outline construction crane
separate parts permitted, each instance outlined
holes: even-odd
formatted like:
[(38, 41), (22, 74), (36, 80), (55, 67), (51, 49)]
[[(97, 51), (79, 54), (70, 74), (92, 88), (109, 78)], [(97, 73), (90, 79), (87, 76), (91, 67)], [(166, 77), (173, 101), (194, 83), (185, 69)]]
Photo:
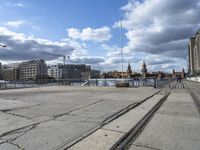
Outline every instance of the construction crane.
[[(45, 52), (42, 53), (53, 56), (62, 57), (63, 57), (63, 65), (65, 65), (66, 57), (65, 55), (57, 54), (56, 54)], [(70, 57), (71, 56), (67, 56), (68, 60)]]

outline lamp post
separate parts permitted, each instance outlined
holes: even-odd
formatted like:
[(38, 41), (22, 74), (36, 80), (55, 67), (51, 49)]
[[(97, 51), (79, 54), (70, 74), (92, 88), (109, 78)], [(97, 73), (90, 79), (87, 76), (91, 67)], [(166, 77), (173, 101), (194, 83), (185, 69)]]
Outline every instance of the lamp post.
[(122, 69), (122, 82), (124, 77), (123, 72), (123, 46), (122, 39), (123, 41), (122, 36), (122, 18), (120, 21), (120, 40), (121, 54), (121, 63), (122, 67), (121, 65)]
[(8, 46), (0, 44), (0, 47), (5, 48)]

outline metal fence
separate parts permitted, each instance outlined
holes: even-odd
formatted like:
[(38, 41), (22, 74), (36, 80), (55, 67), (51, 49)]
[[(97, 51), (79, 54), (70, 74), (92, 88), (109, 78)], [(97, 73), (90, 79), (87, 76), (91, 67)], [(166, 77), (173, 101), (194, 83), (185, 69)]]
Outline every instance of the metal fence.
[(133, 87), (150, 86), (156, 88), (160, 88), (166, 86), (170, 88), (172, 82), (176, 80), (173, 78), (162, 78), (160, 79), (154, 78), (112, 78), (92, 79), (84, 80), (86, 79), (83, 79), (77, 78), (75, 79), (64, 79), (54, 80), (40, 79), (36, 81), (31, 80), (27, 80), (15, 81), (14, 80), (10, 81), (1, 81), (0, 84), (0, 89), (27, 88), (35, 87), (52, 86), (80, 86), (85, 87), (83, 86), (94, 87), (112, 87), (116, 86), (116, 83), (122, 82), (129, 83), (129, 87)]

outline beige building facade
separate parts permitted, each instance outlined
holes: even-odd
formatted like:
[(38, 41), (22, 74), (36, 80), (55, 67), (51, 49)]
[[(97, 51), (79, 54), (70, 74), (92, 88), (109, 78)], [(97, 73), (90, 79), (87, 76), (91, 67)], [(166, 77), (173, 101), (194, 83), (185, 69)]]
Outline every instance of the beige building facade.
[(21, 63), (18, 68), (19, 72), (19, 79), (22, 80), (29, 79), (33, 79), (42, 78), (43, 79), (47, 77), (47, 67), (44, 60), (40, 59), (41, 60), (35, 60), (24, 62)]
[(191, 37), (189, 41), (188, 48), (189, 64), (189, 72), (191, 75), (195, 75), (200, 74), (200, 30), (196, 33), (195, 37)]
[(18, 69), (19, 63), (14, 63), (4, 66), (2, 66), (1, 69), (2, 79), (7, 80), (17, 80), (19, 76), (18, 71)]

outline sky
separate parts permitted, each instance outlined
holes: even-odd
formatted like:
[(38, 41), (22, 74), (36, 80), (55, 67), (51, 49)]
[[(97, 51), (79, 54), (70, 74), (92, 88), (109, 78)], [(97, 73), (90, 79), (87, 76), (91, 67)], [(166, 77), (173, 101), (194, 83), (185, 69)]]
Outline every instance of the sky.
[[(0, 44), (6, 45), (6, 48), (0, 48), (0, 61), (4, 64), (12, 63), (36, 59), (44, 59), (49, 64), (62, 63), (62, 57), (55, 56), (58, 55), (63, 55), (70, 56), (65, 63), (84, 63), (92, 66), (93, 69), (97, 69), (104, 71), (121, 70), (121, 38), (122, 42), (124, 64), (124, 71), (130, 62), (133, 71), (139, 72), (143, 61), (146, 62), (148, 71), (164, 71), (171, 72), (173, 69), (180, 70), (184, 67), (187, 71), (188, 63), (188, 55), (187, 51), (189, 38), (195, 35), (200, 27), (200, 0), (61, 0), (57, 1), (53, 0), (0, 0)], [(122, 20), (122, 34), (120, 34), (120, 20)], [(50, 53), (54, 55), (47, 55)]]

